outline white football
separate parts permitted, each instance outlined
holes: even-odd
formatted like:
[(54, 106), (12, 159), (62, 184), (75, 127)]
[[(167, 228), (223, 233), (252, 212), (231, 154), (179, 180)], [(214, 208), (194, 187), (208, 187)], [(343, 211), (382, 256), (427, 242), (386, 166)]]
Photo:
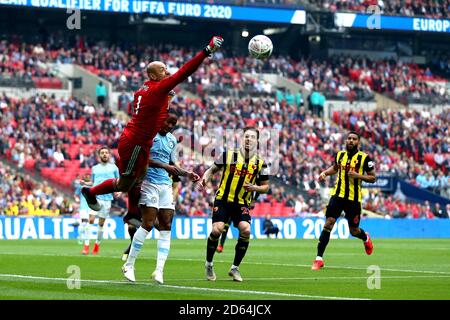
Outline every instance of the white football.
[(273, 46), (272, 41), (267, 36), (263, 35), (256, 35), (249, 41), (248, 48), (250, 55), (257, 59), (263, 59), (267, 58), (272, 54)]

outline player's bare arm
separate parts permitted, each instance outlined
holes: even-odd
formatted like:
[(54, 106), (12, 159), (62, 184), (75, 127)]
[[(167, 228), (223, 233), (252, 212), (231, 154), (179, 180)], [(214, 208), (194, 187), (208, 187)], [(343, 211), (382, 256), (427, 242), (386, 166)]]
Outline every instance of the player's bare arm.
[(197, 174), (191, 171), (182, 168), (178, 162), (174, 160), (174, 166), (182, 173), (178, 175), (180, 176), (184, 176), (188, 177), (191, 181), (196, 182), (200, 180), (200, 176)]
[(166, 68), (164, 64), (165, 70), (160, 71), (166, 75), (168, 75), (160, 79), (159, 88), (164, 92), (169, 92), (174, 88), (180, 83), (186, 79), (193, 73), (195, 72), (203, 60), (210, 55), (218, 50), (222, 46), (224, 39), (220, 36), (213, 36), (207, 46), (193, 58), (181, 67), (177, 72), (172, 75), (168, 73)]
[(170, 174), (173, 175), (181, 176), (182, 174), (182, 172), (175, 166), (160, 162), (155, 160), (149, 159), (149, 166), (152, 167), (157, 168), (161, 168), (165, 170)]
[(324, 181), (328, 175), (329, 176), (336, 174), (338, 171), (338, 166), (334, 164), (327, 169), (321, 172), (318, 179), (320, 181)]
[(266, 193), (269, 191), (269, 182), (267, 181), (262, 181), (257, 185), (256, 185), (249, 183), (244, 184), (244, 189), (249, 192)]
[(190, 180), (195, 182), (199, 180), (200, 180), (200, 176), (197, 174), (193, 172), (186, 170), (182, 168), (177, 165), (172, 165), (164, 163), (154, 160), (150, 159), (149, 161), (149, 165), (150, 167), (161, 168), (167, 171), (169, 174), (179, 176), (185, 176), (189, 178)]
[(376, 177), (375, 170), (371, 170), (373, 171), (368, 172), (364, 175), (365, 174), (360, 174), (356, 172), (352, 171), (349, 171), (348, 174), (349, 177), (355, 179), (359, 179), (368, 183), (375, 183), (377, 178)]
[(219, 171), (220, 171), (221, 167), (220, 167), (215, 164), (214, 164), (207, 170), (206, 170), (202, 177), (201, 182), (204, 187), (210, 182), (213, 175)]

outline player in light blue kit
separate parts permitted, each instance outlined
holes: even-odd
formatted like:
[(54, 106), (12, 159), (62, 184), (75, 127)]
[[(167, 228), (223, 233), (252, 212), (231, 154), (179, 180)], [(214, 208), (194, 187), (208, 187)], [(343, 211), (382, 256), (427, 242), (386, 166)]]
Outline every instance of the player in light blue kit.
[[(80, 195), (79, 217), (80, 215), (81, 222), (78, 230), (79, 236), (79, 244), (84, 244), (85, 240), (89, 238), (89, 213), (90, 209), (85, 198), (81, 196)], [(80, 190), (82, 186), (90, 186), (92, 185), (91, 176), (90, 174), (86, 174), (81, 178), (80, 183)]]
[(129, 255), (126, 262), (122, 268), (125, 278), (133, 282), (135, 281), (134, 267), (137, 256), (148, 234), (153, 227), (156, 219), (159, 221), (160, 233), (157, 245), (157, 266), (151, 277), (158, 283), (163, 284), (163, 276), (164, 266), (168, 256), (170, 248), (172, 219), (175, 212), (174, 200), (172, 186), (172, 180), (169, 175), (178, 176), (186, 176), (193, 181), (197, 181), (201, 178), (195, 173), (187, 171), (175, 165), (170, 165), (170, 161), (176, 164), (175, 149), (177, 142), (176, 138), (170, 133), (177, 122), (177, 116), (170, 113), (163, 127), (153, 140), (153, 145), (150, 151), (149, 169), (141, 188), (141, 196), (139, 201), (142, 217), (142, 224), (134, 235)]
[[(105, 221), (109, 216), (111, 205), (113, 199), (113, 193), (110, 194), (98, 195), (97, 200), (102, 208), (98, 212), (91, 210), (84, 210), (82, 214), (80, 209), (80, 216), (82, 220), (87, 220), (87, 214), (89, 214), (89, 224), (93, 225), (97, 214), (99, 219), (98, 226), (97, 238), (93, 249), (92, 254), (98, 254), (99, 250), (99, 247), (103, 237), (103, 226)], [(119, 177), (119, 171), (116, 165), (109, 162), (111, 154), (109, 149), (107, 146), (103, 146), (97, 151), (101, 162), (92, 168), (92, 179), (91, 186), (95, 186), (106, 180)], [(90, 233), (89, 232), (90, 226), (86, 224), (84, 231), (84, 245), (82, 254), (88, 254), (89, 252)], [(85, 183), (84, 185), (88, 186), (90, 185)]]

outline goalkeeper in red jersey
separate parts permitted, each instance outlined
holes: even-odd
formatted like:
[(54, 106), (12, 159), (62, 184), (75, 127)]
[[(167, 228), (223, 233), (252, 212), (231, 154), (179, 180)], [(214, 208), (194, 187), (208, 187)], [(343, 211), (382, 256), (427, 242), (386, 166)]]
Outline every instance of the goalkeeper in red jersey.
[(221, 36), (214, 36), (206, 47), (185, 64), (172, 76), (163, 62), (153, 61), (147, 67), (148, 80), (134, 93), (133, 114), (120, 137), (118, 148), (119, 156), (117, 165), (121, 176), (117, 179), (109, 179), (92, 188), (84, 187), (80, 191), (86, 199), (88, 206), (95, 211), (99, 211), (101, 207), (95, 196), (115, 192), (128, 192), (129, 197), (128, 204), (128, 214), (139, 215), (138, 203), (141, 185), (146, 173), (150, 150), (153, 139), (163, 126), (168, 116), (169, 104), (173, 89), (180, 83), (194, 73), (205, 59), (221, 47), (223, 40)]

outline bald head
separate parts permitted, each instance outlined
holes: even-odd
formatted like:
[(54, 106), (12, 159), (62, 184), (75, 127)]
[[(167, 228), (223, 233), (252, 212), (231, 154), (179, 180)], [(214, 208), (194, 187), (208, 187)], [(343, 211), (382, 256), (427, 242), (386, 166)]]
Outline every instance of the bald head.
[(167, 70), (166, 66), (163, 62), (159, 61), (152, 61), (154, 62), (149, 63), (147, 67), (147, 74), (150, 80), (159, 81), (169, 76), (170, 76), (170, 74)]

